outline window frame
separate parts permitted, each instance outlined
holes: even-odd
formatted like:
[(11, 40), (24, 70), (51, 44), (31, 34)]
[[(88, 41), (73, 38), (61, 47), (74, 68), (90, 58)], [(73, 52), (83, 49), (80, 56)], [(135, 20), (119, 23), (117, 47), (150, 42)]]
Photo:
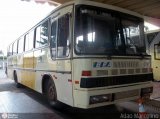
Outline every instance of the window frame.
[[(34, 40), (35, 40), (35, 33), (34, 33), (34, 29), (32, 29), (31, 31), (28, 32), (24, 35), (24, 52), (30, 51), (34, 49)], [(32, 39), (32, 47), (30, 46), (30, 36), (31, 34), (30, 33), (33, 33), (32, 35), (33, 35), (32, 37), (34, 38)], [(28, 42), (29, 44), (28, 44), (29, 46), (26, 47), (27, 40), (29, 40)], [(27, 47), (29, 47), (27, 48)], [(27, 37), (28, 37), (28, 38)], [(31, 48), (30, 47), (31, 47)], [(27, 49), (26, 48), (27, 48)], [(29, 48), (29, 49), (28, 49)]]
[(52, 37), (51, 39), (52, 31), (52, 24), (56, 22), (56, 35), (55, 42), (56, 40), (55, 47), (55, 57), (54, 57), (51, 55), (52, 60), (55, 60), (57, 57), (57, 42), (58, 28), (58, 19), (54, 19), (56, 20), (49, 22), (51, 23), (50, 32), (50, 42), (49, 40), (50, 48), (50, 53), (52, 54), (51, 41)]
[[(160, 60), (160, 57), (157, 57), (157, 51), (156, 53), (157, 49), (156, 46), (160, 48), (160, 43), (156, 44), (154, 44), (154, 59), (156, 60)], [(159, 52), (159, 54), (160, 54), (160, 53)]]
[[(12, 56), (13, 54), (13, 46), (12, 45), (13, 43), (9, 45), (8, 49), (7, 56)], [(11, 52), (10, 53), (10, 51), (11, 51)]]
[[(44, 20), (43, 22), (40, 23), (36, 28), (34, 28), (34, 47), (35, 49), (39, 49), (40, 48), (40, 49), (44, 47), (48, 47), (49, 46), (49, 43), (50, 41), (49, 40), (50, 40), (50, 37), (49, 37), (50, 35), (49, 35), (50, 30), (49, 29), (50, 29), (50, 25), (49, 22), (51, 21), (49, 19)], [(40, 28), (40, 34), (39, 35), (40, 35), (40, 38), (41, 38), (41, 26), (42, 26), (42, 24), (44, 24), (46, 22), (48, 23), (48, 34), (47, 35), (48, 35), (48, 40), (47, 43), (44, 45), (36, 47), (36, 41), (38, 41), (36, 39), (37, 38), (37, 28)], [(41, 40), (41, 39), (40, 40)]]
[[(18, 49), (17, 53), (20, 54), (24, 52), (24, 45), (25, 41), (24, 36), (23, 36), (19, 38), (18, 41), (18, 48), (17, 51)], [(20, 49), (20, 45), (19, 47), (20, 41), (20, 40), (24, 42), (22, 43), (23, 45), (22, 51), (20, 52), (19, 53)]]
[[(15, 41), (14, 42), (12, 45), (12, 55), (17, 55), (18, 47), (18, 41), (17, 40)], [(16, 43), (16, 48), (15, 50), (15, 45)], [(15, 51), (15, 52), (14, 53), (14, 51)]]
[[(71, 24), (71, 14), (73, 13), (70, 12), (68, 12), (64, 14), (57, 19), (57, 37), (56, 41), (57, 39), (56, 46), (56, 59), (68, 59), (70, 57), (71, 51), (70, 45), (71, 43), (71, 27), (72, 29)], [(69, 28), (68, 33), (68, 39), (69, 43), (68, 46), (66, 46), (69, 50), (68, 54), (66, 56), (62, 57), (58, 57), (58, 45), (59, 35), (60, 37), (59, 32), (59, 19), (61, 19), (61, 18), (66, 16), (67, 14), (69, 18), (68, 23), (69, 21), (68, 26), (68, 30)], [(67, 51), (66, 50), (66, 52), (67, 52)]]
[[(105, 13), (109, 13), (113, 14), (113, 17), (118, 17), (120, 18), (116, 21), (119, 22), (121, 21), (119, 20), (123, 19), (123, 20), (125, 19), (133, 21), (137, 20), (142, 23), (144, 22), (143, 19), (143, 18), (136, 16), (124, 13), (125, 12), (121, 12), (114, 10), (112, 10), (105, 8), (96, 7), (88, 5), (77, 5), (75, 8), (75, 16), (74, 31), (74, 55), (77, 56), (85, 56), (89, 55), (87, 56), (92, 55), (92, 56), (94, 55), (103, 56), (105, 55), (106, 57), (106, 53), (102, 54), (94, 53), (82, 53), (77, 51), (76, 48), (76, 33), (78, 20), (77, 19), (80, 14), (78, 13), (81, 13), (77, 11), (81, 11), (78, 9), (82, 8), (90, 10), (95, 10), (100, 8), (101, 10), (107, 12)], [(122, 31), (121, 27), (123, 28), (121, 23), (120, 23), (121, 25), (120, 29), (121, 29), (120, 33), (121, 37), (121, 40), (123, 45), (122, 45), (123, 47), (121, 48), (125, 48), (125, 49), (121, 49), (124, 50), (125, 53), (126, 51), (126, 44), (125, 42), (124, 35)], [(142, 54), (138, 55), (140, 54), (135, 54), (123, 53), (123, 52), (122, 50), (122, 53), (113, 54), (111, 55), (122, 56), (139, 56)], [(140, 30), (141, 33), (140, 33), (142, 36), (141, 42), (143, 42), (144, 48), (145, 49), (146, 49), (145, 43), (145, 40), (143, 30), (142, 31)], [(143, 53), (146, 53), (146, 51), (146, 50), (144, 50), (145, 52), (141, 51)], [(109, 53), (108, 55), (110, 55)], [(147, 54), (143, 54), (145, 55)], [(112, 18), (112, 15), (111, 16)]]

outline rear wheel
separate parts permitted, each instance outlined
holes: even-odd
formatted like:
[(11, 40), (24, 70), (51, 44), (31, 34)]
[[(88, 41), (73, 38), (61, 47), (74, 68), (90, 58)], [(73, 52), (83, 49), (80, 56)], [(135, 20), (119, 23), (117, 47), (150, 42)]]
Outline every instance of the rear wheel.
[(45, 88), (46, 86), (45, 90), (46, 88), (46, 94), (48, 101), (51, 106), (55, 106), (57, 103), (57, 94), (55, 86), (53, 81), (51, 80), (49, 80), (46, 85)]
[(54, 80), (49, 79), (45, 85), (45, 94), (47, 98), (49, 104), (56, 109), (61, 110), (65, 107), (65, 105), (57, 100), (57, 93), (55, 85), (53, 81)]
[(13, 75), (14, 81), (15, 83), (17, 88), (20, 88), (21, 87), (20, 83), (18, 83), (17, 73), (15, 71), (14, 73), (14, 77)]

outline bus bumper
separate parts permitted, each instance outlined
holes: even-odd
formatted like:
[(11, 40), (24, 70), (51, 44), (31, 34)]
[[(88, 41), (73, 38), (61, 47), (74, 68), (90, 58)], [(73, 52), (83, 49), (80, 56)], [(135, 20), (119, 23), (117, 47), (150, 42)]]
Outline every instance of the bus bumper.
[[(114, 104), (120, 102), (126, 101), (133, 100), (137, 99), (142, 96), (149, 97), (153, 90), (153, 85), (149, 80), (149, 82), (134, 84), (120, 86), (103, 88), (94, 89), (96, 88), (90, 89), (75, 89), (74, 92), (74, 107), (83, 108), (85, 109), (90, 108), (98, 107), (107, 105)], [(143, 96), (142, 94), (143, 92)]]

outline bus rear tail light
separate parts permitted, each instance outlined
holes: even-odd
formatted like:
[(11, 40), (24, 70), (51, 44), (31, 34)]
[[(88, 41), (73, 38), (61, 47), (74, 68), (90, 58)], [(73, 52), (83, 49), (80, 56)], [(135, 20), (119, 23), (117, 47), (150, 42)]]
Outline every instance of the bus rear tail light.
[(90, 99), (89, 104), (93, 104), (107, 102), (111, 102), (112, 100), (112, 94), (106, 94), (102, 95), (90, 96)]
[(91, 71), (82, 71), (82, 76), (91, 76)]

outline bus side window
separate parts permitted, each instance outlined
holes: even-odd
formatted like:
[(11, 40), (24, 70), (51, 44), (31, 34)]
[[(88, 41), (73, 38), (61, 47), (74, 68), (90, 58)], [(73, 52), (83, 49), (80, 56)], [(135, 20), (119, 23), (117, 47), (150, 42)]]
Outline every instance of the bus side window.
[(58, 49), (57, 56), (59, 58), (64, 58), (68, 56), (69, 54), (69, 14), (67, 14), (58, 19), (58, 32), (57, 47), (57, 51)]
[(8, 48), (7, 56), (11, 56), (12, 54), (12, 46), (11, 44)]
[(14, 42), (13, 47), (13, 55), (17, 54), (17, 42), (18, 41)]
[(21, 37), (18, 42), (18, 53), (22, 53), (24, 49), (24, 37)]
[(155, 44), (154, 48), (155, 52), (154, 50), (155, 54), (156, 55), (154, 55), (156, 60), (160, 60), (160, 42), (159, 44)]
[(26, 33), (25, 44), (25, 51), (27, 51), (33, 49), (34, 35), (34, 31), (29, 32), (27, 35)]
[(10, 56), (9, 52), (10, 46), (7, 48), (7, 56)]
[(48, 20), (46, 21), (42, 24), (36, 28), (36, 40), (35, 47), (37, 48), (42, 47), (48, 45)]
[(51, 56), (52, 58), (56, 58), (56, 49), (57, 35), (57, 21), (54, 21), (51, 26), (51, 39), (50, 43), (51, 49)]

